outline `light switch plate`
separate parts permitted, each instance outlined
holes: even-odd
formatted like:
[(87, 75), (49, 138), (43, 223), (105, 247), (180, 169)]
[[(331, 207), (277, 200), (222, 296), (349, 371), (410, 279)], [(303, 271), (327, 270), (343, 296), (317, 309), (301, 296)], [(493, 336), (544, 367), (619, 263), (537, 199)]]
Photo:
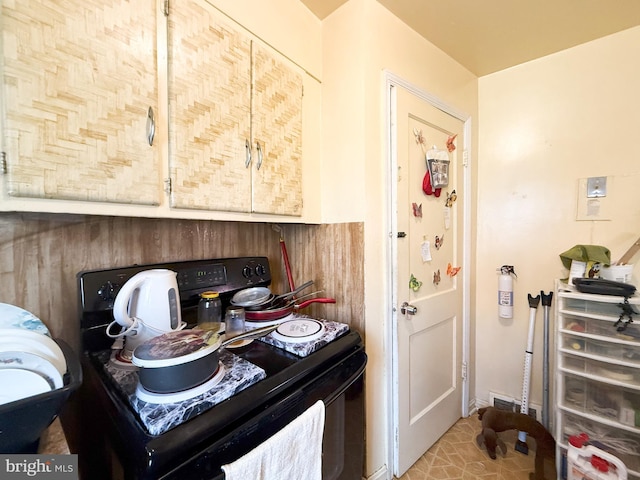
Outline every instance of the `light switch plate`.
[[(578, 187), (576, 221), (610, 221), (612, 218), (612, 211), (611, 196), (588, 197), (589, 186), (588, 186), (590, 178), (582, 178), (578, 180)], [(604, 178), (608, 180), (610, 191), (613, 187), (613, 177), (591, 177), (594, 178)]]

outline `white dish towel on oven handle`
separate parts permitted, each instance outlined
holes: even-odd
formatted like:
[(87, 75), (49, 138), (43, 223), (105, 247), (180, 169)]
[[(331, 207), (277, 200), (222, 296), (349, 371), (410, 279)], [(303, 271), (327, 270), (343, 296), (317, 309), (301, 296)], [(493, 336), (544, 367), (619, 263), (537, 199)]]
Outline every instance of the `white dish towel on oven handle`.
[(222, 466), (226, 480), (273, 480), (277, 479), (298, 480), (322, 480), (322, 442), (324, 430), (325, 410), (324, 403), (320, 400), (274, 435), (239, 459), (229, 464)]

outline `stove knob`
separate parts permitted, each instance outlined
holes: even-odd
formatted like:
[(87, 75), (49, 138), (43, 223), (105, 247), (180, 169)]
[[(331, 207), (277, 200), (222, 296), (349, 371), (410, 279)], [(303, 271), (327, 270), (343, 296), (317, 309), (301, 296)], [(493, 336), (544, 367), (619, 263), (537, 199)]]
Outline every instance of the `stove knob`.
[(106, 301), (115, 300), (115, 291), (117, 286), (108, 280), (106, 283), (99, 288), (97, 294), (102, 300)]
[(258, 264), (255, 269), (255, 271), (258, 276), (262, 276), (265, 275), (266, 271), (266, 269), (264, 265), (260, 264)]
[(252, 275), (253, 277), (253, 272), (251, 268), (249, 266), (245, 266), (243, 269), (242, 273), (245, 278), (250, 278)]

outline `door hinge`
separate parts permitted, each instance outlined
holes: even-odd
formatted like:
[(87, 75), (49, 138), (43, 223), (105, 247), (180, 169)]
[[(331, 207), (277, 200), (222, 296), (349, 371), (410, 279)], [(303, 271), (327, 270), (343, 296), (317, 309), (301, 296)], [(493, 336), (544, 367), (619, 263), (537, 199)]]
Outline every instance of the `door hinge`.
[(7, 152), (0, 152), (0, 174), (6, 174), (7, 172), (6, 153)]
[(169, 15), (169, 0), (164, 0), (164, 6), (163, 4), (164, 11), (164, 15), (168, 17)]
[(167, 195), (170, 195), (172, 190), (172, 183), (171, 178), (168, 178), (164, 180), (164, 190)]
[(465, 380), (467, 379), (468, 373), (468, 365), (466, 362), (462, 362), (461, 369), (461, 378)]

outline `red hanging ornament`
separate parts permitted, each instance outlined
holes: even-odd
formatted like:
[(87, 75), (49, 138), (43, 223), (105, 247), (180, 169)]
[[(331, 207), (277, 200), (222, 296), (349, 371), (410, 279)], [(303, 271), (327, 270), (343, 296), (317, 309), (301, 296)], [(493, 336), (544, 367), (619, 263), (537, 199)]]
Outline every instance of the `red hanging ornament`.
[(431, 183), (431, 177), (429, 172), (428, 169), (423, 179), (423, 183), (422, 186), (423, 192), (427, 195), (434, 195), (435, 197), (439, 197), (441, 193), (441, 188), (439, 188), (433, 189)]

